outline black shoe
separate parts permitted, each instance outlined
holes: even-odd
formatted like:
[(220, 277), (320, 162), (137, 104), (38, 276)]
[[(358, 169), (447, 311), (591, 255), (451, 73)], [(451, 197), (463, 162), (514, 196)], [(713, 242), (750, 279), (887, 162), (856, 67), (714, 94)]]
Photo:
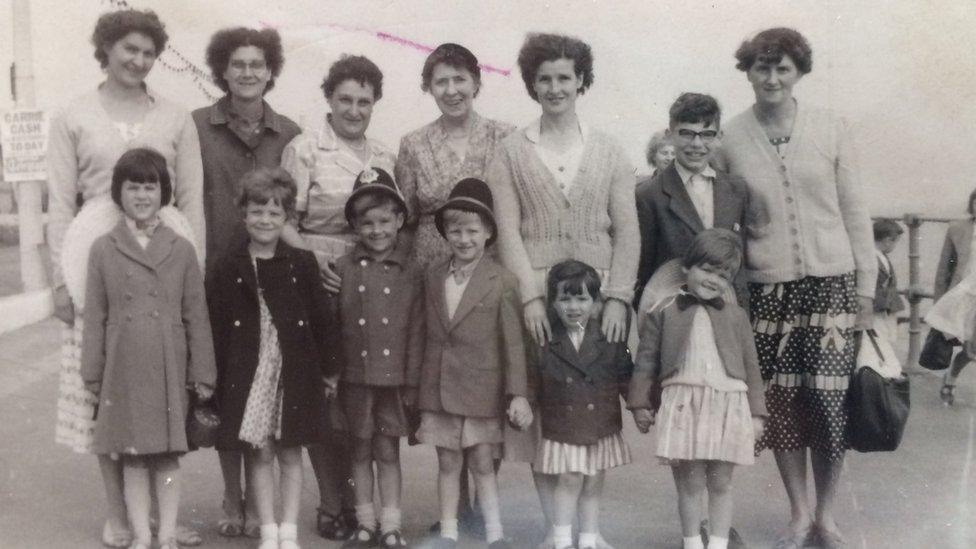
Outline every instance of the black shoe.
[(458, 519), (459, 530), (477, 539), (482, 540), (486, 539), (486, 529), (484, 517), (480, 512), (472, 508), (469, 507), (462, 509)]
[(743, 539), (738, 532), (734, 528), (730, 527), (728, 541), (728, 549), (746, 549), (747, 545), (745, 543)]
[(376, 531), (360, 526), (355, 531), (349, 539), (342, 545), (342, 549), (362, 549), (377, 547), (377, 535)]
[(379, 536), (379, 547), (384, 548), (408, 548), (409, 546), (405, 541), (400, 530), (391, 530), (391, 531), (383, 533)]

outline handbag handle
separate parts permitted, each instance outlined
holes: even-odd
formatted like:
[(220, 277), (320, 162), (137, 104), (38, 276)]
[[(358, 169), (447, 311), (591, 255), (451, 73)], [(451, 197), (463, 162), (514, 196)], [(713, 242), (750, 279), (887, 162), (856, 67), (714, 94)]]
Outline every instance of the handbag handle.
[(877, 332), (872, 328), (865, 330), (859, 330), (856, 335), (859, 349), (861, 344), (863, 344), (863, 336), (866, 335), (870, 341), (879, 358), (884, 362), (886, 359), (877, 342)]

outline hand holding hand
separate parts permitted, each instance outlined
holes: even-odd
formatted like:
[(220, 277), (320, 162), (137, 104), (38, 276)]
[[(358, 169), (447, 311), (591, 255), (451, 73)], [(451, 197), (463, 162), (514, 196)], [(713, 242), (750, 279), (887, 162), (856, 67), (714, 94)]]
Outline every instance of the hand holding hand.
[(333, 376), (331, 377), (323, 377), (324, 392), (324, 396), (326, 400), (330, 400), (334, 398), (338, 395), (338, 376)]
[(54, 290), (53, 296), (54, 306), (54, 316), (69, 326), (73, 326), (75, 315), (74, 307), (70, 296), (66, 287), (62, 285)]
[(764, 430), (766, 419), (765, 417), (757, 416), (753, 416), (752, 421), (754, 432), (754, 436), (756, 441), (761, 440)]
[(342, 278), (335, 272), (335, 265), (329, 261), (324, 263), (320, 263), (320, 278), (323, 285), (328, 292), (332, 294), (338, 294), (340, 291)]
[(205, 384), (199, 383), (194, 383), (194, 390), (196, 394), (199, 401), (207, 401), (212, 397), (214, 393), (214, 389), (210, 386)]
[(523, 313), (526, 326), (535, 341), (541, 346), (552, 339), (552, 333), (547, 314), (543, 298), (539, 297), (524, 304)]
[(627, 334), (627, 321), (629, 313), (629, 308), (624, 302), (617, 299), (607, 299), (604, 305), (603, 312), (602, 330), (607, 342), (614, 343), (625, 341)]
[(644, 434), (648, 433), (651, 427), (655, 422), (655, 412), (647, 408), (633, 409), (632, 413), (636, 425), (640, 432)]

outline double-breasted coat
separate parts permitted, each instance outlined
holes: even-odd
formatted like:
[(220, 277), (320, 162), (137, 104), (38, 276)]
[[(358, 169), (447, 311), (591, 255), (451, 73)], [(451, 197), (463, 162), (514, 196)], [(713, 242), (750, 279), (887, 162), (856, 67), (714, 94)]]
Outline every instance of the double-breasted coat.
[(515, 276), (488, 256), (483, 256), (473, 271), (453, 317), (449, 318), (445, 296), (445, 283), (451, 258), (438, 262), (428, 270), (425, 278), (427, 339), (420, 378), (419, 405), (421, 410), (473, 417), (493, 418), (503, 416), (507, 397), (528, 395), (525, 347), (523, 341), (522, 306)]
[(81, 374), (86, 384), (101, 383), (93, 448), (94, 453), (150, 454), (188, 451), (184, 422), (188, 405), (187, 384), (198, 383), (213, 386), (216, 378), (211, 332), (205, 302), (203, 279), (193, 245), (164, 225), (158, 226), (144, 250), (122, 219), (112, 231), (96, 240), (91, 249), (88, 269)]
[(217, 262), (208, 283), (207, 294), (214, 339), (218, 377), (216, 396), (221, 418), (216, 447), (222, 450), (245, 449), (249, 446), (238, 438), (245, 407), (258, 362), (260, 334), (259, 285), (277, 331), (282, 358), (281, 384), (283, 391), (280, 445), (291, 446), (321, 442), (327, 430), (323, 378), (337, 372), (338, 327), (334, 325), (335, 305), (320, 282), (318, 265), (312, 252), (294, 248), (279, 240), (274, 256), (269, 259), (259, 259), (253, 264), (245, 241)]

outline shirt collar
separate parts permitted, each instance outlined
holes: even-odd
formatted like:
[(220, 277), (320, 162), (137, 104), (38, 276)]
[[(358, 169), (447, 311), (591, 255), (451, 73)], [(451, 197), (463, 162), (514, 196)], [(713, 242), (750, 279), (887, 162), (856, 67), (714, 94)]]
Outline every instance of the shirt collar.
[[(407, 246), (402, 245), (399, 239), (391, 254), (384, 259), (383, 263), (400, 265), (401, 267), (405, 265), (408, 259), (408, 253)], [(373, 254), (360, 243), (357, 243), (352, 253), (356, 261), (365, 260), (373, 261)]]
[(140, 228), (135, 220), (124, 214), (124, 219), (127, 226), (135, 235), (144, 235), (151, 238), (160, 224), (160, 220), (157, 214), (146, 225), (145, 227)]
[[(687, 169), (676, 160), (674, 165), (682, 181), (687, 186), (694, 173)], [(699, 174), (713, 181), (716, 176), (715, 170), (709, 165)]]
[[(339, 138), (329, 122), (333, 114), (329, 113), (325, 118), (322, 126), (317, 136), (317, 145), (321, 150), (334, 151), (339, 149)], [(376, 152), (376, 148), (374, 142), (369, 138), (365, 136), (365, 143), (367, 151), (372, 155)]]
[[(216, 102), (211, 109), (210, 118), (210, 122), (215, 125), (228, 124), (233, 109), (229, 93)], [(263, 108), (263, 123), (264, 127), (277, 133), (281, 133), (281, 128), (279, 116), (270, 106), (268, 103), (262, 100)]]
[(453, 276), (456, 273), (460, 274), (463, 280), (469, 280), (475, 269), (476, 269), (482, 258), (480, 256), (478, 259), (466, 265), (461, 266), (457, 266), (453, 258), (450, 261), (448, 267), (448, 274)]
[[(534, 144), (538, 144), (540, 139), (541, 127), (541, 117), (533, 121), (525, 128), (524, 133), (527, 139)], [(584, 143), (586, 142), (589, 131), (588, 127), (582, 120), (577, 117), (577, 124)]]

